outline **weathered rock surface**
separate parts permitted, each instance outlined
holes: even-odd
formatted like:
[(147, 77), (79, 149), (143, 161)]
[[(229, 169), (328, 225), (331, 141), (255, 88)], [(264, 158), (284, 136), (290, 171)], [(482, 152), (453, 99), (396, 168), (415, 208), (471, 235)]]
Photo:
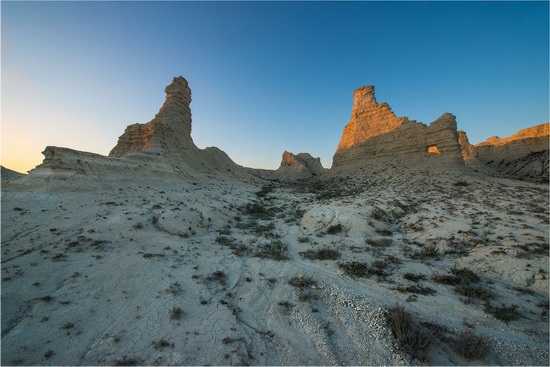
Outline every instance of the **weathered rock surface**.
[(109, 154), (110, 157), (120, 157), (139, 152), (147, 152), (151, 153), (162, 152), (175, 152), (180, 154), (194, 148), (196, 149), (191, 138), (191, 111), (189, 106), (191, 102), (191, 91), (186, 80), (181, 76), (173, 79), (173, 82), (165, 88), (166, 98), (163, 105), (153, 120), (145, 124), (134, 124), (127, 127), (123, 135), (120, 136), (117, 145), (113, 148)]
[(546, 123), (521, 130), (515, 134), (505, 138), (491, 137), (484, 142), (476, 144), (477, 156), (481, 161), (490, 161), (496, 158), (505, 159), (510, 159), (519, 158), (533, 152), (548, 150), (549, 146), (550, 124)]
[(549, 152), (550, 124), (546, 123), (521, 130), (517, 133), (505, 138), (491, 137), (484, 142), (475, 145), (475, 157), (480, 162), (502, 175), (534, 181), (549, 182)]
[(427, 162), (431, 164), (464, 164), (458, 138), (456, 120), (454, 115), (446, 113), (428, 126), (404, 117), (396, 117), (387, 103), (378, 103), (375, 98), (373, 85), (357, 89), (354, 94), (354, 104), (350, 121), (345, 127), (339, 144), (333, 159), (333, 167), (337, 168), (351, 164), (357, 164), (371, 159), (387, 157), (399, 157), (404, 158), (412, 163), (420, 161)]
[(282, 156), (282, 160), (279, 168), (270, 175), (270, 179), (277, 179), (281, 181), (292, 181), (307, 178), (321, 174), (325, 171), (321, 163), (320, 158), (314, 158), (308, 153), (300, 153), (296, 155), (292, 153), (285, 151)]
[(461, 149), (462, 154), (465, 161), (477, 158), (477, 151), (475, 147), (475, 146), (470, 143), (468, 138), (466, 132), (462, 130), (458, 131), (459, 142)]
[(4, 182), (16, 180), (20, 178), (25, 176), (24, 174), (17, 172), (2, 166), (0, 166), (1, 170), (1, 181)]
[(45, 177), (60, 176), (65, 177), (77, 175), (92, 176), (109, 176), (123, 178), (129, 176), (135, 178), (145, 174), (160, 178), (168, 176), (185, 177), (193, 177), (199, 174), (219, 174), (250, 178), (252, 172), (236, 164), (220, 149), (213, 147), (202, 149), (196, 147), (191, 137), (191, 91), (186, 80), (181, 76), (173, 79), (172, 83), (165, 88), (166, 99), (156, 116), (149, 123), (129, 125), (107, 157), (102, 155), (63, 148), (48, 146), (43, 153), (45, 157), (44, 162), (30, 172), (32, 177), (41, 176)]

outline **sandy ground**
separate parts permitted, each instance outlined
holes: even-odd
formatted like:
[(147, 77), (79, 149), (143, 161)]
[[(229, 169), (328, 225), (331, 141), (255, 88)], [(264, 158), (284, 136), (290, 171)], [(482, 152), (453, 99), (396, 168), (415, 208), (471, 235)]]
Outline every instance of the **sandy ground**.
[[(368, 167), (351, 175), (328, 176), (317, 181), (261, 190), (262, 185), (210, 179), (182, 182), (152, 180), (103, 180), (100, 185), (88, 179), (61, 185), (2, 184), (2, 365), (376, 365), (403, 365), (420, 364), (397, 347), (383, 314), (398, 303), (404, 306), (416, 322), (426, 324), (435, 337), (426, 363), (436, 365), (548, 365), (548, 253), (549, 195), (547, 186), (483, 176), (469, 171), (403, 171), (401, 167)], [(503, 322), (488, 311), (486, 300), (457, 293), (456, 286), (435, 281), (454, 269), (469, 269), (481, 278), (475, 286), (488, 294), (491, 308), (516, 305), (517, 319)], [(454, 350), (452, 339), (467, 327), (485, 338), (489, 354), (478, 360), (467, 360)], [(354, 277), (344, 273), (342, 265), (354, 261), (365, 263), (371, 270), (368, 275)], [(336, 250), (338, 258), (317, 261), (304, 253), (322, 249)], [(310, 279), (308, 285), (296, 285), (295, 279)]]

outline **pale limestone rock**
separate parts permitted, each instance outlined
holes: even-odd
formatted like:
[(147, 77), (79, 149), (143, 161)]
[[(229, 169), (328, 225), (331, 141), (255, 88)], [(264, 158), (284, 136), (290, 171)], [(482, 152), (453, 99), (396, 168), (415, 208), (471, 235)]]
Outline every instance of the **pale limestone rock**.
[(43, 153), (45, 157), (44, 162), (30, 172), (32, 177), (41, 176), (67, 177), (77, 175), (84, 176), (133, 177), (147, 175), (161, 179), (167, 177), (180, 177), (189, 178), (213, 174), (237, 177), (247, 179), (252, 178), (253, 172), (235, 164), (224, 152), (214, 147), (198, 150), (191, 137), (191, 91), (186, 80), (181, 76), (173, 79), (172, 83), (165, 88), (166, 100), (153, 120), (145, 124), (137, 124), (129, 125), (119, 139), (117, 144), (111, 151), (108, 157), (101, 155), (64, 148), (48, 146)]
[(134, 124), (127, 127), (123, 135), (120, 136), (117, 145), (113, 148), (109, 154), (110, 157), (120, 157), (142, 151), (155, 152), (169, 151), (176, 152), (182, 152), (195, 148), (191, 138), (191, 111), (189, 106), (191, 101), (191, 91), (186, 80), (181, 76), (173, 79), (172, 83), (165, 88), (166, 98), (163, 105), (153, 120), (145, 124)]
[(387, 103), (376, 103), (373, 86), (358, 88), (354, 94), (354, 104), (350, 121), (345, 127), (339, 144), (333, 159), (333, 167), (338, 168), (351, 164), (360, 164), (372, 159), (401, 157), (412, 164), (419, 162), (425, 162), (429, 164), (463, 164), (463, 160), (458, 139), (455, 116), (449, 113), (444, 114), (428, 126), (404, 117), (396, 117)]
[(292, 181), (307, 178), (321, 174), (325, 171), (321, 163), (320, 158), (314, 158), (308, 153), (300, 153), (296, 155), (292, 153), (285, 151), (282, 156), (282, 160), (279, 168), (270, 175), (270, 179), (276, 179), (282, 181)]

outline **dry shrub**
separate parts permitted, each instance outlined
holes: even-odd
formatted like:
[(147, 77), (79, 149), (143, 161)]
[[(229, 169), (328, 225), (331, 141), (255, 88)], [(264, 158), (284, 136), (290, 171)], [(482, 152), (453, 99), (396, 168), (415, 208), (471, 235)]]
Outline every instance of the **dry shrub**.
[(387, 322), (390, 329), (397, 342), (398, 347), (412, 357), (424, 362), (427, 358), (427, 353), (432, 341), (431, 335), (421, 326), (416, 324), (411, 317), (406, 311), (404, 307), (400, 305), (397, 305), (387, 311), (386, 318)]
[(455, 340), (453, 347), (455, 351), (467, 359), (471, 360), (484, 358), (487, 354), (488, 350), (488, 345), (484, 338), (479, 335), (475, 334), (472, 330), (466, 329), (459, 334)]

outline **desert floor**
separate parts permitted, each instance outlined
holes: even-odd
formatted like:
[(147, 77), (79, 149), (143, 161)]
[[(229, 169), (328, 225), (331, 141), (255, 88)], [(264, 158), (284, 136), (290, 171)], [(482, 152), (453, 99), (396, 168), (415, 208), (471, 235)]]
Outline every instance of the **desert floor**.
[[(367, 167), (351, 175), (327, 176), (319, 180), (286, 185), (200, 178), (184, 182), (142, 178), (136, 181), (76, 179), (60, 183), (5, 183), (2, 188), (1, 239), (2, 365), (380, 365), (434, 364), (439, 365), (547, 365), (549, 356), (548, 310), (549, 186), (483, 176), (468, 170), (434, 172), (426, 169), (404, 171), (399, 167)], [(386, 313), (397, 305), (403, 306), (413, 321), (432, 340), (425, 356), (411, 357), (386, 324)], [(483, 357), (468, 359), (458, 345), (462, 335), (478, 335), (487, 353)]]

